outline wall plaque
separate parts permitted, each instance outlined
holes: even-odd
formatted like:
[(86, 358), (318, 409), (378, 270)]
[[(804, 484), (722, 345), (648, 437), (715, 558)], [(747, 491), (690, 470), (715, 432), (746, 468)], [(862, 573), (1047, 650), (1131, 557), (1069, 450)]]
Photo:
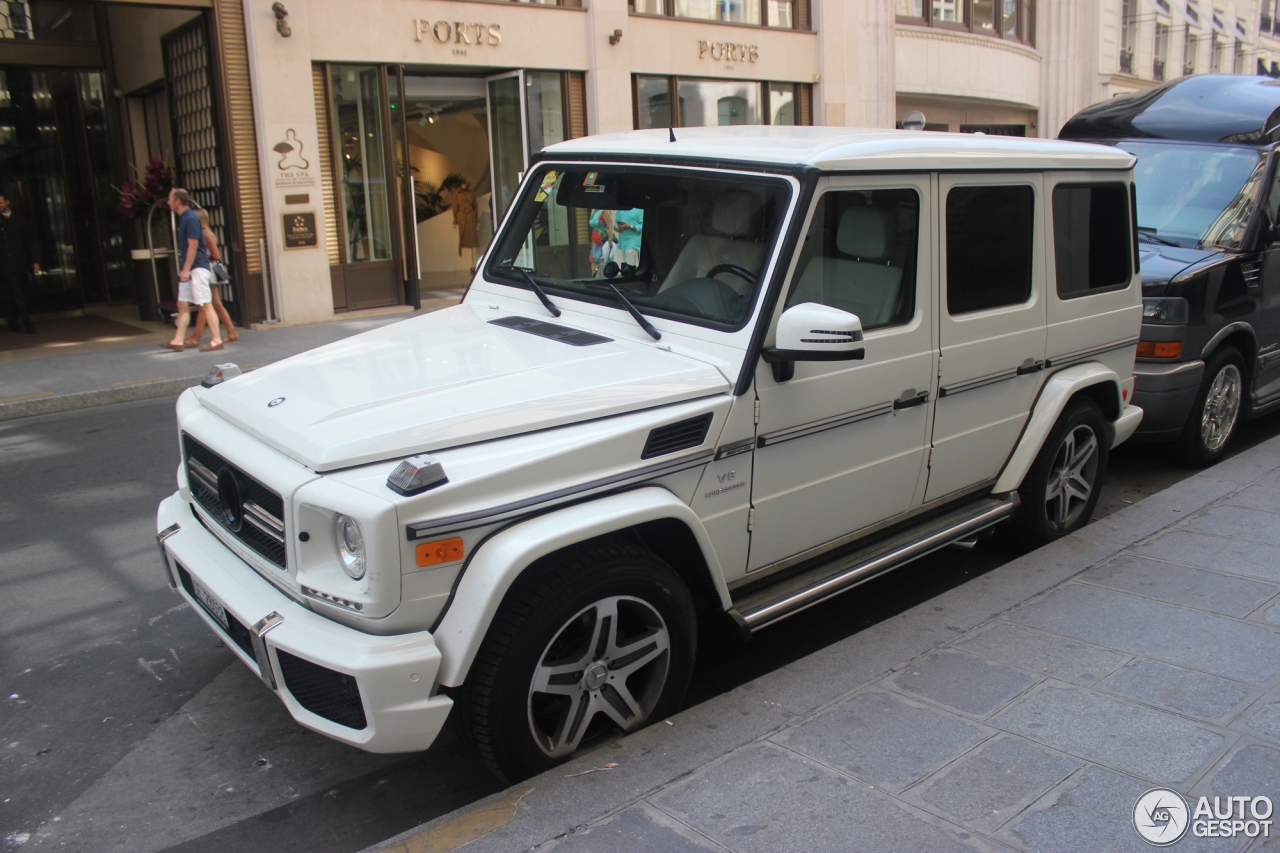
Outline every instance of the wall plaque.
[(284, 248), (289, 249), (318, 247), (318, 235), (315, 211), (301, 212), (287, 213), (283, 215)]

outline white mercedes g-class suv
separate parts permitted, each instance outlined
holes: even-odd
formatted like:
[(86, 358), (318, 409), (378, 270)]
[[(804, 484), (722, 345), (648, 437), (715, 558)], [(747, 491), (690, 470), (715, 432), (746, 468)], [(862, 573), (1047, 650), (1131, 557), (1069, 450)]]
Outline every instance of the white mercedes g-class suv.
[(608, 728), (631, 731), (678, 709), (694, 662), (697, 619), (731, 619), (746, 635), (939, 547), (972, 542), (1002, 520), (1033, 545), (1084, 526), (1098, 499), (1109, 450), (1133, 434), (1142, 412), (1129, 403), (1140, 318), (1130, 154), (1111, 147), (1028, 139), (828, 128), (741, 127), (644, 131), (577, 139), (539, 153), (461, 304), (362, 334), (242, 375), (230, 364), (178, 398), (179, 490), (158, 507), (157, 534), (169, 582), (304, 726), (374, 753), (426, 749), (452, 712), (493, 770), (511, 781), (550, 767)]

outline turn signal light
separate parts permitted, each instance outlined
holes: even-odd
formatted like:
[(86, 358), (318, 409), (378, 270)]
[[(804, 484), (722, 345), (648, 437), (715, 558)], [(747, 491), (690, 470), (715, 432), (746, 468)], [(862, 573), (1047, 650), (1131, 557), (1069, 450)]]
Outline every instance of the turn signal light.
[(416, 562), (419, 567), (424, 567), (463, 560), (464, 554), (464, 546), (463, 539), (459, 537), (423, 543), (416, 546)]
[(1136, 357), (1155, 358), (1175, 358), (1180, 355), (1182, 343), (1177, 341), (1170, 342), (1140, 341), (1137, 346)]

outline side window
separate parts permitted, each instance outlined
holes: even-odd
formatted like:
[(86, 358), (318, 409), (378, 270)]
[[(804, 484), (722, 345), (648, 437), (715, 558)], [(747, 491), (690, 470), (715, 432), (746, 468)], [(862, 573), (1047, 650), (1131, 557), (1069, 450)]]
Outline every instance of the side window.
[(1067, 184), (1057, 186), (1053, 191), (1053, 224), (1058, 296), (1068, 299), (1102, 289), (1128, 286), (1130, 278), (1129, 198), (1124, 184), (1114, 183), (1093, 185)]
[(1029, 185), (955, 187), (949, 191), (946, 204), (947, 282), (947, 307), (949, 314), (954, 315), (1023, 303), (1031, 297), (1033, 229), (1035, 210), (1035, 192)]
[(823, 304), (858, 315), (865, 331), (908, 323), (914, 313), (920, 198), (914, 188), (825, 192), (819, 201), (797, 265), (799, 278), (788, 299), (787, 306), (807, 302)]

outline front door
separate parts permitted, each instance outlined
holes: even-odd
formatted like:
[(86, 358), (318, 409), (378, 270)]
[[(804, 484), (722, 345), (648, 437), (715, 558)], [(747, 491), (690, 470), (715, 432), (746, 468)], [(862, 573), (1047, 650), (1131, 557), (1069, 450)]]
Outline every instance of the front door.
[(495, 232), (514, 199), (519, 185), (528, 169), (529, 161), (524, 91), (524, 71), (515, 71), (487, 78), (487, 90), (490, 136), (491, 172), (493, 179), (492, 203)]
[(748, 572), (807, 554), (907, 511), (917, 502), (928, 438), (935, 360), (932, 312), (933, 274), (932, 195), (929, 175), (827, 179), (821, 184), (793, 273), (786, 305), (815, 302), (858, 314), (864, 328), (866, 356), (861, 362), (797, 362), (793, 379), (778, 383), (763, 361), (755, 374), (760, 410), (751, 499), (755, 511)]
[(1043, 378), (1046, 338), (1044, 231), (1041, 176), (1029, 174), (939, 176), (942, 229), (940, 273), (942, 282), (939, 310), (940, 370), (926, 502), (946, 498), (995, 478), (1009, 456), (1022, 429)]

